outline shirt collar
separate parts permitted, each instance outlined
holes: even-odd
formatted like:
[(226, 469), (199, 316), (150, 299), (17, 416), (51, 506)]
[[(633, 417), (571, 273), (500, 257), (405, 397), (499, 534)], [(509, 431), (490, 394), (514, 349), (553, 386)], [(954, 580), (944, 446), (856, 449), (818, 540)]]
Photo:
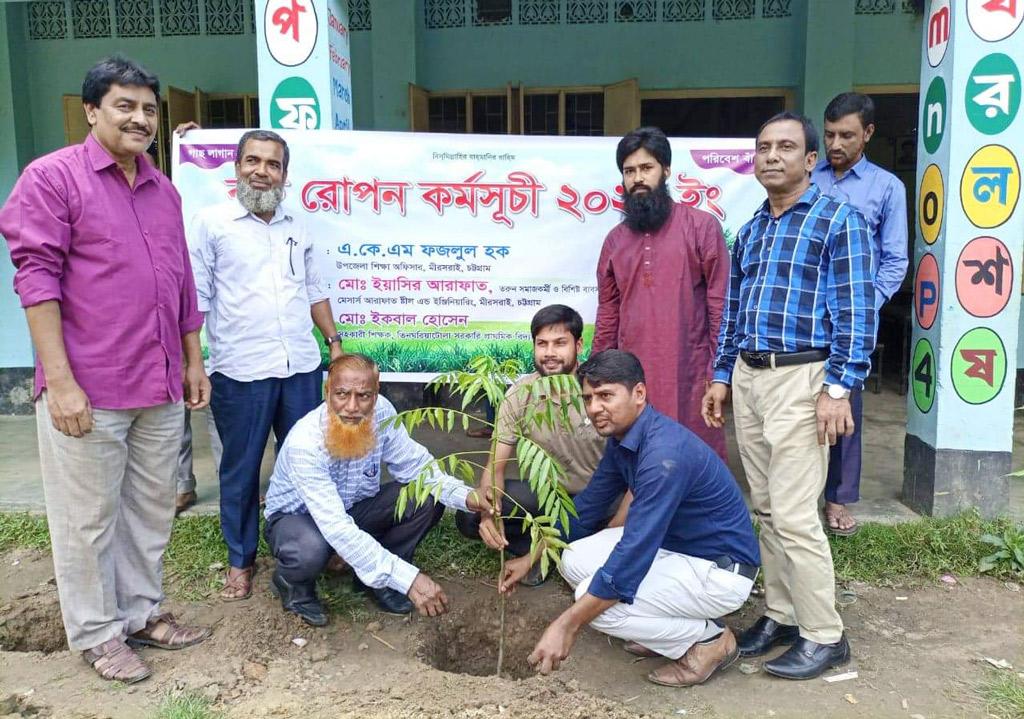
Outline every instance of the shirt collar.
[[(786, 214), (802, 204), (813, 205), (822, 193), (815, 183), (812, 182), (806, 191), (800, 197), (795, 204), (782, 214)], [(769, 201), (766, 199), (759, 208), (756, 214), (771, 217)]]
[(625, 435), (621, 441), (617, 441), (619, 447), (623, 448), (635, 453), (638, 449), (642, 438), (646, 433), (649, 425), (653, 421), (655, 410), (648, 404), (641, 413)]
[[(238, 220), (251, 216), (257, 221), (262, 223), (263, 221), (251, 213), (238, 202), (236, 198), (234, 209), (231, 214), (231, 219)], [(271, 225), (284, 220), (292, 220), (292, 215), (284, 209), (283, 205), (278, 205), (268, 225)]]
[[(110, 154), (95, 138), (90, 131), (84, 142), (85, 152), (94, 171), (99, 172), (111, 166), (116, 166), (116, 161)], [(157, 177), (158, 170), (140, 156), (136, 156), (136, 186), (148, 181), (153, 180)]]
[[(871, 164), (863, 152), (860, 158), (843, 177), (844, 179), (849, 173), (862, 179)], [(836, 181), (835, 174), (830, 165), (827, 158), (821, 160), (816, 168), (817, 172), (828, 172), (833, 181)]]

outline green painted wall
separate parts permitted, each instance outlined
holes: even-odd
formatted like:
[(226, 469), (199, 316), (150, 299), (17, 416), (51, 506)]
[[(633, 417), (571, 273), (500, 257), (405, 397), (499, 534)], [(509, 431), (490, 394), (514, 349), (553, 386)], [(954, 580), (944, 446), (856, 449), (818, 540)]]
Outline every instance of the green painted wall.
[[(437, 30), (425, 29), (422, 0), (372, 0), (373, 31), (351, 33), (354, 118), (356, 129), (404, 130), (408, 128), (407, 87), (411, 82), (430, 90), (501, 88), (509, 82), (533, 86), (602, 85), (636, 77), (642, 89), (787, 87), (793, 90), (796, 100), (817, 122), (827, 99), (850, 85), (918, 83), (921, 18), (905, 14), (854, 16), (852, 0), (792, 0), (792, 17), (718, 22), (711, 19), (692, 23), (610, 23), (586, 25), (471, 27)], [(64, 145), (61, 95), (78, 93), (84, 71), (98, 58), (119, 51), (137, 59), (159, 75), (163, 84), (212, 92), (253, 92), (257, 91), (255, 37), (251, 35), (132, 39), (26, 40), (25, 3), (4, 3), (0, 17), (0, 198), (5, 198), (21, 167), (32, 158)], [(12, 269), (5, 247), (0, 255), (0, 367), (29, 365), (32, 359), (22, 313), (11, 288)]]

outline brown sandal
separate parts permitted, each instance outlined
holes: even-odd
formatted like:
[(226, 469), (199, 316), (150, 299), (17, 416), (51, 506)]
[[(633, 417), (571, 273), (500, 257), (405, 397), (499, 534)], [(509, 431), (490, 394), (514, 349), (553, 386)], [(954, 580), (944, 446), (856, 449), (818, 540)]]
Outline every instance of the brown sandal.
[[(229, 568), (220, 597), (223, 601), (228, 602), (240, 601), (250, 598), (252, 593), (252, 582), (255, 571), (255, 566), (248, 567), (239, 569), (234, 567)], [(237, 571), (237, 574), (232, 575), (232, 571)]]
[(151, 670), (135, 652), (128, 646), (123, 638), (116, 637), (97, 646), (82, 652), (83, 659), (104, 679), (124, 682), (126, 684), (132, 684), (143, 680), (150, 676)]
[(211, 635), (210, 628), (185, 626), (178, 624), (173, 615), (169, 612), (165, 612), (150, 619), (145, 628), (129, 636), (126, 641), (130, 645), (138, 645), (151, 646), (162, 649), (175, 650), (195, 645), (203, 641)]

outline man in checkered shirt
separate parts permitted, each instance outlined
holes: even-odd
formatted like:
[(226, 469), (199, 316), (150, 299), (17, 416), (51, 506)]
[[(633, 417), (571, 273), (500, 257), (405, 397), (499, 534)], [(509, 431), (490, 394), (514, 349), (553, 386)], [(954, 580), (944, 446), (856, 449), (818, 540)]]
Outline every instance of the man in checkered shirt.
[[(403, 426), (381, 426), (397, 412), (387, 399), (379, 396), (379, 369), (371, 359), (359, 354), (343, 354), (330, 364), (326, 386), (327, 401), (295, 423), (278, 456), (266, 498), (266, 538), (277, 561), (271, 588), (281, 598), (283, 607), (313, 626), (324, 626), (328, 619), (315, 590), (315, 582), (334, 552), (354, 570), (356, 589), (368, 589), (382, 611), (405, 615), (415, 607), (422, 615), (436, 616), (447, 612), (449, 602), (440, 586), (410, 563), (416, 547), (441, 517), (445, 506), (476, 512), (491, 512), (487, 500), (453, 477), (435, 471), (433, 481), (441, 486), (439, 504), (430, 499), (419, 508), (410, 507), (396, 519), (396, 501), (402, 485), (416, 479), (433, 458), (426, 448), (412, 440)], [(393, 481), (381, 485), (381, 474), (385, 465)]]

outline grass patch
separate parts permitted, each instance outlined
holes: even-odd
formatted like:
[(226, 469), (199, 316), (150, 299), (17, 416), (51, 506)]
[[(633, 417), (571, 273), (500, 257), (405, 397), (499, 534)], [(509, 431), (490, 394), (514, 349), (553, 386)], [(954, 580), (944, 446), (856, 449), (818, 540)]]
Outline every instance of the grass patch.
[(499, 566), (498, 554), (484, 545), (482, 541), (469, 540), (461, 534), (455, 526), (454, 513), (448, 510), (438, 524), (425, 538), (418, 548), (414, 558), (416, 565), (429, 575), (436, 577), (455, 575), (473, 577), (497, 577)]
[(38, 549), (48, 549), (50, 542), (48, 528), (45, 516), (22, 512), (20, 513), (0, 513), (0, 551), (5, 551), (12, 548), (18, 547)]
[(1003, 671), (991, 671), (988, 678), (978, 687), (978, 692), (984, 701), (988, 714), (1003, 719), (1019, 719), (1024, 718), (1024, 679), (1015, 673)]
[[(910, 578), (934, 579), (944, 573), (965, 576), (978, 576), (980, 560), (991, 553), (992, 547), (980, 540), (983, 534), (1001, 534), (1013, 524), (1008, 520), (985, 521), (972, 512), (945, 519), (924, 518), (894, 525), (866, 523), (854, 537), (830, 537), (837, 578), (870, 582), (900, 582)], [(172, 596), (185, 601), (204, 601), (221, 588), (227, 556), (217, 516), (195, 516), (176, 519), (165, 557), (165, 574)], [(497, 577), (499, 556), (479, 542), (467, 539), (456, 530), (453, 512), (446, 512), (439, 524), (429, 533), (416, 552), (415, 562), (424, 572), (435, 577), (458, 576), (489, 578)], [(25, 513), (0, 513), (0, 552), (16, 547), (48, 549), (50, 541), (44, 516)], [(369, 615), (364, 596), (351, 590), (349, 577), (324, 577), (319, 585), (326, 606), (333, 613), (357, 622)], [(1022, 579), (1022, 574), (1003, 567), (989, 573), (998, 577)], [(259, 556), (270, 554), (261, 534)]]
[(153, 719), (221, 719), (224, 715), (211, 709), (211, 703), (208, 699), (192, 693), (186, 693), (178, 696), (168, 696), (163, 699), (153, 715)]
[[(979, 563), (981, 558), (991, 553), (991, 547), (980, 540), (982, 533), (1000, 534), (1011, 525), (1009, 520), (984, 521), (972, 511), (954, 517), (942, 519), (927, 518), (891, 525), (868, 523), (853, 537), (830, 537), (836, 574), (838, 578), (871, 582), (898, 581), (911, 577), (934, 579), (944, 573), (966, 576), (979, 574)], [(1008, 572), (993, 572), (993, 576), (1011, 576)]]

